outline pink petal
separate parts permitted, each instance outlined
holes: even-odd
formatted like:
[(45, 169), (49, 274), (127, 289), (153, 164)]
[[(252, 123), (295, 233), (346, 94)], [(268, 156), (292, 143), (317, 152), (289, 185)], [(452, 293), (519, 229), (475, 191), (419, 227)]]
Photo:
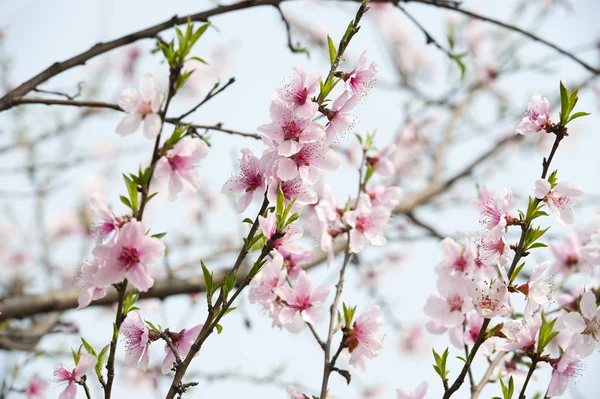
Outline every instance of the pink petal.
[(130, 266), (126, 272), (126, 276), (135, 288), (142, 292), (146, 292), (150, 288), (151, 288), (154, 282), (153, 278), (149, 275), (145, 267), (138, 263), (137, 264)]
[(158, 114), (153, 113), (147, 115), (144, 119), (144, 135), (149, 139), (155, 139), (159, 135), (162, 125), (162, 120)]
[(136, 113), (130, 114), (124, 117), (119, 123), (116, 128), (116, 133), (122, 136), (125, 136), (134, 133), (139, 127), (141, 123), (142, 119), (140, 115)]

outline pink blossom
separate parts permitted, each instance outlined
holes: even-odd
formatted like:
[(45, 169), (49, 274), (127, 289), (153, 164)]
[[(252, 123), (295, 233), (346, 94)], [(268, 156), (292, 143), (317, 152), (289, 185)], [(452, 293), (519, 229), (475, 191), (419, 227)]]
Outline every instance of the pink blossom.
[(576, 334), (582, 334), (582, 349), (579, 353), (581, 357), (586, 357), (594, 351), (598, 342), (600, 341), (600, 306), (597, 306), (595, 293), (591, 290), (587, 290), (583, 295), (579, 307), (579, 312), (571, 312), (563, 316), (563, 324)]
[(467, 285), (468, 296), (472, 299), (474, 308), (480, 316), (485, 318), (500, 317), (506, 317), (512, 313), (512, 309), (508, 301), (509, 295), (507, 287), (505, 283), (498, 279), (491, 281), (481, 278), (474, 279)]
[(427, 393), (428, 383), (425, 381), (420, 384), (412, 393), (402, 388), (396, 389), (396, 399), (423, 399)]
[(328, 296), (330, 291), (330, 286), (321, 286), (313, 290), (311, 280), (305, 271), (301, 271), (297, 279), (294, 283), (292, 287), (283, 286), (278, 288), (276, 291), (278, 295), (284, 302), (284, 306), (279, 315), (280, 322), (291, 332), (297, 333), (302, 329), (304, 322), (314, 324), (321, 318), (323, 310), (324, 303)]
[(569, 235), (566, 240), (562, 242), (562, 246), (558, 241), (550, 241), (549, 248), (555, 259), (553, 266), (553, 273), (565, 273), (574, 268), (580, 267), (584, 263), (581, 254), (581, 248), (577, 236), (573, 235)]
[(128, 313), (120, 328), (120, 332), (125, 338), (125, 346), (126, 350), (125, 357), (125, 363), (127, 366), (139, 368), (145, 372), (149, 363), (149, 348), (151, 341), (149, 336), (150, 332), (148, 327), (136, 310)]
[(555, 217), (563, 224), (572, 224), (574, 221), (574, 215), (573, 206), (581, 202), (585, 198), (585, 194), (582, 189), (566, 182), (560, 182), (553, 189), (549, 182), (543, 179), (538, 179), (535, 184), (535, 194), (536, 198), (544, 200), (548, 205)]
[(525, 319), (529, 320), (533, 317), (533, 313), (537, 311), (539, 307), (544, 305), (551, 300), (551, 295), (554, 290), (554, 285), (552, 281), (552, 277), (542, 277), (552, 262), (545, 262), (535, 266), (532, 274), (525, 286), (524, 292), (526, 292), (527, 302), (524, 313)]
[(354, 70), (344, 75), (343, 78), (345, 81), (345, 88), (354, 94), (362, 97), (365, 96), (371, 87), (378, 69), (377, 63), (373, 62), (367, 66), (367, 53), (366, 51), (362, 53)]
[(337, 169), (340, 164), (340, 159), (337, 153), (322, 143), (305, 144), (297, 153), (288, 158), (282, 157), (277, 160), (277, 176), (281, 179), (285, 181), (294, 179), (299, 175), (305, 183), (312, 184), (316, 183), (319, 179), (321, 171), (332, 171)]
[(294, 67), (291, 83), (277, 91), (277, 98), (283, 101), (301, 118), (312, 119), (318, 108), (318, 104), (312, 101), (311, 97), (319, 85), (321, 78), (320, 74), (314, 73), (308, 75), (305, 67), (301, 65)]
[(41, 378), (38, 374), (34, 374), (29, 381), (25, 389), (26, 399), (44, 399), (44, 393), (48, 384), (46, 381)]
[(577, 377), (581, 373), (582, 365), (579, 355), (581, 344), (581, 336), (575, 334), (564, 353), (552, 364), (553, 368), (552, 377), (548, 388), (547, 395), (548, 397), (561, 396), (565, 391), (570, 381)]
[(424, 353), (430, 349), (430, 348), (424, 328), (420, 325), (414, 325), (400, 330), (399, 343), (399, 347), (402, 352), (411, 355), (419, 355)]
[[(472, 346), (476, 340), (481, 330), (484, 319), (475, 312), (469, 312), (466, 316), (465, 321), (462, 325), (458, 325), (452, 328), (450, 332), (450, 340), (455, 346), (462, 349), (466, 345)], [(486, 345), (487, 341), (482, 345)]]
[(394, 165), (392, 161), (387, 158), (391, 155), (393, 155), (396, 150), (396, 144), (390, 144), (379, 152), (376, 156), (367, 158), (367, 162), (369, 166), (374, 168), (376, 173), (382, 176), (389, 176), (393, 175), (394, 171)]
[[(292, 223), (284, 228), (281, 232), (283, 235), (272, 243), (273, 248), (276, 250), (283, 250), (292, 253), (299, 254), (304, 252), (304, 249), (298, 245), (295, 241), (302, 237), (303, 233), (303, 229), (296, 223)], [(276, 215), (273, 213), (269, 213), (267, 217), (259, 216), (259, 225), (266, 240), (270, 240), (277, 231), (277, 226)]]
[(379, 184), (371, 187), (366, 190), (371, 200), (372, 206), (377, 206), (381, 205), (389, 209), (392, 209), (399, 204), (402, 193), (402, 188), (393, 186), (388, 186), (383, 184)]
[(509, 217), (508, 213), (512, 200), (512, 191), (505, 189), (502, 190), (501, 199), (497, 202), (493, 197), (481, 202), (480, 207), (481, 217), (480, 222), (484, 228), (492, 231), (497, 236), (501, 236), (505, 234)]
[(593, 265), (600, 265), (600, 233), (592, 234), (590, 241), (580, 250), (584, 258)]
[(467, 295), (465, 279), (461, 276), (448, 276), (437, 280), (438, 293), (429, 297), (424, 308), (425, 314), (430, 317), (439, 322), (439, 325), (428, 324), (428, 329), (435, 333), (435, 330), (431, 330), (434, 326), (441, 333), (447, 328), (453, 327), (459, 325), (464, 321), (466, 313), (473, 309), (472, 304)]
[(118, 104), (128, 115), (120, 121), (116, 129), (117, 133), (122, 136), (128, 135), (136, 131), (142, 122), (144, 122), (144, 134), (147, 138), (152, 139), (158, 136), (162, 125), (162, 120), (159, 114), (159, 111), (164, 98), (164, 94), (152, 73), (145, 73), (142, 77), (139, 91), (131, 88), (125, 89), (118, 98)]
[(198, 163), (205, 158), (208, 152), (208, 147), (204, 141), (200, 140), (194, 140), (190, 137), (184, 137), (170, 150), (158, 160), (154, 172), (154, 176), (158, 183), (168, 180), (169, 184), (169, 199), (173, 201), (183, 190), (185, 182), (195, 193), (199, 188), (200, 184), (197, 169)]
[(133, 219), (121, 229), (118, 241), (112, 246), (97, 246), (92, 253), (105, 261), (105, 266), (97, 271), (96, 277), (99, 283), (108, 285), (118, 283), (126, 278), (140, 291), (145, 292), (153, 285), (154, 281), (148, 272), (147, 267), (155, 264), (159, 261), (165, 250), (165, 246), (159, 239), (151, 237), (145, 235), (142, 223)]
[(516, 133), (524, 135), (529, 135), (545, 129), (549, 121), (549, 103), (547, 99), (537, 95), (529, 100), (528, 108), (523, 118), (516, 128)]
[(290, 399), (309, 399), (309, 397), (302, 393), (300, 389), (294, 386), (289, 385), (291, 386), (287, 386), (286, 390), (288, 394)]
[(519, 350), (528, 351), (535, 351), (535, 347), (537, 342), (538, 334), (542, 321), (540, 315), (538, 314), (528, 320), (509, 320), (505, 322), (502, 331), (506, 337), (506, 341), (498, 346), (498, 349), (507, 352)]
[(238, 212), (242, 212), (247, 209), (252, 200), (255, 193), (264, 191), (265, 185), (266, 158), (257, 159), (248, 148), (241, 149), (242, 155), (240, 162), (240, 174), (229, 178), (223, 186), (221, 190), (221, 194), (227, 194), (235, 192), (244, 191), (238, 202)]
[(84, 260), (79, 272), (79, 281), (82, 286), (82, 290), (78, 298), (78, 309), (82, 309), (88, 306), (94, 300), (102, 298), (106, 295), (106, 292), (104, 284), (98, 283), (97, 276), (99, 270), (105, 266), (105, 262), (101, 259), (95, 257), (92, 261)]
[(495, 235), (490, 231), (488, 230), (483, 232), (479, 244), (479, 258), (487, 266), (498, 266), (503, 267), (508, 264), (511, 258), (511, 251), (510, 246), (504, 236), (499, 236)]
[(275, 143), (279, 155), (287, 157), (295, 154), (299, 152), (303, 145), (320, 141), (324, 139), (325, 133), (322, 126), (312, 122), (310, 118), (302, 118), (297, 115), (284, 103), (277, 100), (271, 101), (270, 112), (272, 122), (257, 128), (267, 146)]
[(309, 263), (313, 258), (312, 252), (307, 251), (297, 254), (286, 251), (280, 249), (279, 252), (283, 257), (283, 266), (286, 271), (290, 277), (295, 278), (298, 276), (300, 271), (302, 270), (302, 266)]
[(275, 203), (277, 198), (278, 188), (281, 187), (285, 200), (286, 204), (295, 199), (296, 200), (295, 204), (302, 206), (309, 204), (315, 204), (318, 200), (318, 196), (310, 184), (305, 181), (299, 176), (291, 180), (283, 181), (277, 178), (273, 178), (269, 183), (268, 198), (272, 203)]
[(444, 257), (441, 263), (435, 269), (438, 274), (448, 275), (469, 273), (468, 272), (475, 267), (474, 261), (477, 256), (477, 249), (473, 240), (469, 237), (465, 237), (464, 245), (457, 243), (454, 239), (447, 237), (440, 242), (440, 245), (444, 253)]
[(67, 385), (63, 392), (60, 394), (58, 399), (75, 399), (77, 395), (77, 389), (75, 384), (87, 373), (93, 369), (97, 361), (96, 357), (86, 354), (82, 354), (78, 363), (72, 371), (68, 370), (61, 363), (54, 371), (54, 382), (66, 382)]
[(357, 317), (352, 327), (350, 338), (348, 340), (350, 354), (351, 352), (349, 363), (360, 370), (365, 370), (365, 358), (372, 358), (376, 357), (383, 346), (381, 332), (383, 324), (379, 308), (378, 306), (371, 306), (363, 313)]
[(348, 130), (355, 123), (355, 116), (350, 113), (360, 101), (360, 96), (351, 96), (350, 92), (344, 91), (332, 104), (327, 116), (328, 122), (326, 126), (327, 142), (330, 143)]
[[(171, 333), (171, 338), (173, 345), (182, 359), (188, 355), (189, 351), (199, 334), (204, 324), (200, 324), (190, 329), (184, 329), (177, 333)], [(161, 367), (161, 372), (167, 375), (172, 368), (175, 361), (175, 357), (172, 351), (166, 343), (164, 349), (166, 354)]]
[(358, 201), (358, 205), (355, 210), (349, 211), (344, 214), (344, 221), (351, 227), (350, 234), (350, 250), (354, 253), (358, 253), (368, 244), (379, 246), (384, 245), (387, 241), (384, 235), (385, 228), (390, 217), (391, 213), (389, 209), (382, 206), (372, 207), (370, 199), (368, 195), (362, 194)]
[(270, 310), (271, 305), (277, 298), (276, 290), (285, 284), (286, 280), (286, 272), (283, 268), (283, 257), (279, 252), (274, 252), (272, 258), (267, 261), (267, 262), (256, 276), (251, 280), (248, 298), (250, 303), (261, 303), (265, 309)]
[(90, 200), (90, 207), (95, 213), (91, 223), (91, 235), (100, 243), (106, 242), (112, 234), (111, 243), (118, 239), (119, 228), (121, 224), (114, 214), (108, 207), (102, 198), (97, 194), (93, 194)]
[(321, 250), (328, 254), (327, 259), (328, 265), (332, 264), (334, 256), (334, 249), (333, 242), (339, 233), (339, 229), (344, 227), (338, 214), (335, 208), (335, 202), (333, 203), (321, 199), (314, 209), (316, 215), (317, 223), (313, 224), (315, 228), (313, 234), (320, 244)]

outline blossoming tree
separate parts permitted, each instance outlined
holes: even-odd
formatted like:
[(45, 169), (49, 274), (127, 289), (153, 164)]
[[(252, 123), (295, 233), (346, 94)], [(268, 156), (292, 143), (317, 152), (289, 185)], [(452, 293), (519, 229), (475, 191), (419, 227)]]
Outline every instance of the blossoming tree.
[[(597, 179), (584, 188), (572, 183), (572, 169), (555, 166), (565, 146), (578, 134), (578, 119), (589, 115), (578, 96), (600, 74), (600, 70), (578, 56), (527, 30), (465, 9), (460, 2), (440, 0), (342, 2), (353, 15), (345, 30), (320, 31), (315, 24), (282, 12), (282, 0), (241, 1), (168, 21), (90, 48), (16, 85), (6, 84), (0, 106), (2, 114), (14, 116), (35, 104), (82, 109), (74, 124), (93, 116), (116, 117), (110, 135), (141, 137), (132, 152), (134, 168), (106, 171), (107, 184), (119, 191), (115, 196), (95, 185), (86, 190), (84, 203), (66, 217), (46, 203), (54, 178), (90, 159), (65, 159), (51, 167), (37, 161), (46, 143), (68, 132), (68, 126), (30, 138), (18, 137), (0, 149), (0, 154), (26, 150), (29, 161), (23, 170), (34, 189), (35, 230), (25, 228), (18, 217), (2, 231), (3, 289), (0, 299), (0, 348), (10, 368), (3, 377), (0, 398), (98, 398), (133, 397), (141, 382), (150, 382), (159, 398), (203, 397), (204, 382), (231, 378), (278, 387), (260, 397), (320, 398), (343, 397), (386, 397), (382, 390), (361, 387), (361, 375), (391, 347), (388, 335), (394, 329), (401, 333), (400, 346), (405, 352), (419, 353), (425, 333), (445, 338), (429, 346), (433, 368), (413, 370), (419, 381), (397, 378), (409, 362), (386, 376), (390, 394), (399, 399), (438, 397), (548, 398), (562, 396), (595, 353), (600, 339), (600, 312), (597, 267), (600, 263), (600, 222), (586, 224), (579, 211), (593, 202)], [(207, 37), (213, 16), (261, 6), (274, 6), (284, 23), (289, 50), (297, 57), (309, 52), (324, 53), (323, 69), (300, 64), (279, 74), (284, 83), (271, 89), (260, 120), (252, 133), (196, 122), (194, 114), (219, 101), (236, 80), (218, 81), (227, 66), (222, 53), (206, 60), (195, 55)], [(533, 95), (525, 107), (513, 107), (497, 85), (501, 77), (527, 68), (489, 61), (482, 54), (482, 36), (474, 20), (520, 35), (514, 42), (502, 37), (487, 38), (510, 60), (522, 37), (531, 38), (584, 68), (588, 77), (576, 85), (553, 79), (548, 97)], [(258, 377), (232, 370), (217, 374), (211, 365), (226, 365), (225, 357), (244, 361), (244, 348), (223, 354), (211, 352), (211, 346), (226, 341), (235, 346), (236, 334), (255, 323), (287, 336), (298, 346), (306, 336), (313, 351), (301, 350), (285, 382), (279, 373)], [(147, 38), (153, 41), (148, 53), (163, 75), (144, 71), (135, 85), (141, 47), (130, 47), (120, 67), (119, 93), (112, 102), (102, 97), (103, 78), (99, 72), (97, 86), (76, 95), (48, 89), (50, 79), (105, 53)], [(367, 127), (358, 121), (358, 113), (370, 105), (383, 64), (370, 48), (356, 49), (365, 26), (373, 25), (385, 38), (402, 90), (409, 93), (405, 123), (391, 140), (379, 132), (392, 129), (389, 114)], [(426, 293), (421, 304), (409, 289), (389, 297), (378, 288), (393, 265), (408, 263), (405, 244), (426, 239), (436, 261), (418, 266), (432, 271), (427, 280), (414, 279), (412, 290)], [(494, 127), (481, 116), (470, 126), (489, 147), (465, 163), (448, 154), (471, 138), (458, 135), (461, 123), (468, 125), (468, 108), (484, 94), (492, 94), (501, 106), (494, 124), (505, 126), (498, 140), (480, 132)], [(422, 87), (422, 74), (430, 65), (397, 22), (412, 23), (449, 67), (456, 80), (451, 91), (436, 99)], [(518, 184), (496, 187), (479, 171), (487, 165), (496, 165), (524, 148), (535, 169), (523, 192)], [(465, 21), (449, 20), (446, 44), (435, 39), (404, 3), (419, 3), (463, 15)], [(427, 222), (421, 218), (421, 209), (437, 212), (450, 204), (476, 211), (451, 223)], [(222, 180), (216, 166), (206, 167), (212, 157), (224, 169), (222, 139), (241, 142), (234, 166)], [(251, 344), (284, 359), (291, 347), (263, 340), (257, 333)], [(218, 229), (210, 214), (230, 202), (235, 222)], [(56, 265), (78, 250), (62, 241), (78, 238), (81, 247), (72, 269)], [(422, 319), (412, 320), (396, 310), (403, 304), (420, 311)], [(188, 200), (193, 208), (185, 215), (168, 211)], [(45, 214), (58, 216), (53, 232), (45, 229)], [(351, 171), (340, 186), (331, 178), (342, 169)], [(259, 102), (250, 91), (242, 92), (243, 102)], [(305, 48), (293, 43), (296, 34), (311, 45)], [(172, 230), (161, 230), (164, 215), (171, 220)], [(297, 369), (305, 366), (313, 371), (310, 381)], [(514, 88), (509, 95), (524, 99), (528, 95)], [(235, 120), (236, 106), (227, 106), (228, 114)], [(436, 121), (436, 112), (443, 112), (448, 120)], [(219, 396), (232, 396), (223, 384)], [(580, 226), (568, 235), (563, 226)], [(184, 260), (190, 250), (196, 254), (192, 261)], [(172, 318), (184, 308), (179, 324)], [(358, 289), (345, 281), (359, 279)], [(56, 336), (69, 346), (56, 345)], [(109, 156), (107, 167), (118, 164)], [(177, 296), (177, 305), (165, 300)]]

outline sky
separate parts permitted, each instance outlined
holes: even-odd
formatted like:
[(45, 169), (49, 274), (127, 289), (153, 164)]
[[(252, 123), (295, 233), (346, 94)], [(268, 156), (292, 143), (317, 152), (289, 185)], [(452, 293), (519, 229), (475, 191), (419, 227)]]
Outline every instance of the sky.
[[(217, 76), (223, 82), (234, 76), (237, 82), (194, 114), (193, 120), (203, 124), (225, 123), (226, 127), (251, 132), (268, 121), (271, 92), (285, 82), (298, 62), (325, 75), (329, 60), (315, 49), (309, 57), (289, 52), (283, 23), (273, 7), (262, 7), (219, 16), (193, 51), (210, 62), (217, 57), (215, 49), (226, 52), (228, 59), (215, 70), (209, 70), (200, 84), (210, 88)], [(112, 39), (170, 18), (214, 7), (209, 1), (80, 1), (0, 0), (0, 28), (6, 32), (5, 52), (11, 56), (10, 82), (22, 82), (58, 60), (63, 60), (86, 49), (99, 41)], [(203, 380), (187, 397), (239, 397), (284, 398), (286, 383), (298, 383), (314, 395), (320, 385), (322, 352), (308, 331), (295, 335), (272, 328), (269, 319), (248, 303), (224, 321), (222, 334), (212, 336), (193, 363), (195, 373), (231, 372), (259, 378), (281, 368), (276, 383), (257, 383), (238, 377), (210, 382)], [(64, 220), (99, 173), (113, 178), (104, 184), (109, 203), (119, 207), (118, 196), (123, 191), (118, 175), (147, 161), (151, 146), (140, 134), (121, 139), (113, 131), (121, 116), (110, 113), (88, 119), (64, 139), (50, 141), (39, 150), (42, 161), (67, 159), (113, 148), (115, 152), (98, 162), (91, 162), (55, 176), (57, 190), (47, 200), (43, 217), (47, 230)], [(389, 265), (390, 271), (377, 289), (378, 295), (386, 298), (396, 318), (408, 326), (427, 321), (422, 309), (428, 296), (436, 290), (434, 268), (443, 256), (435, 239), (392, 245), (388, 250), (372, 249), (365, 254), (366, 263), (377, 261), (390, 251), (403, 255), (402, 260)], [(202, 226), (184, 224), (184, 232), (199, 238), (200, 246), (178, 248), (170, 258), (174, 263), (208, 255), (222, 236), (239, 237), (239, 221), (256, 213), (257, 203), (240, 217), (217, 191), (230, 175), (243, 147), (261, 152), (262, 143), (214, 132), (211, 137), (212, 150), (200, 169), (205, 189), (214, 192), (218, 203)], [(377, 145), (387, 145), (401, 125), (412, 102), (409, 92), (389, 89), (396, 78), (380, 34), (373, 21), (368, 19), (348, 50), (349, 65), (366, 49), (380, 65), (379, 81), (359, 109), (359, 121), (354, 130), (362, 132), (377, 130)], [(398, 348), (398, 332), (387, 320), (382, 355), (368, 362), (366, 373), (352, 371), (353, 382), (349, 388), (338, 375), (332, 376), (330, 387), (336, 398), (360, 398), (362, 389), (382, 384), (385, 398), (392, 398), (396, 387), (413, 389), (423, 380), (429, 381), (431, 398), (439, 397), (442, 387), (433, 370), (428, 349), (418, 356), (402, 354)], [(572, 1), (573, 9), (561, 6), (551, 9), (546, 20), (538, 27), (539, 11), (528, 10), (515, 16), (510, 13), (515, 1), (502, 2), (466, 0), (463, 8), (536, 29), (539, 35), (564, 48), (576, 49), (594, 42), (598, 36), (599, 4), (593, 0)], [(596, 114), (572, 123), (571, 135), (553, 164), (565, 179), (586, 189), (590, 199), (576, 215), (581, 226), (592, 220), (598, 209), (600, 159), (596, 156), (600, 143)], [(145, 71), (154, 72), (164, 87), (167, 68), (158, 55), (144, 55), (133, 82), (125, 83), (118, 73), (126, 50), (119, 49), (53, 79), (43, 87), (70, 90), (94, 74), (106, 74), (95, 99), (114, 102), (125, 85), (137, 86), (137, 78)], [(499, 80), (498, 93), (510, 97), (512, 116), (524, 110), (529, 96), (539, 93), (553, 99), (558, 91), (558, 81), (579, 82), (590, 75), (572, 61), (552, 62), (549, 73), (530, 71)], [(514, 155), (476, 173), (476, 180), (497, 192), (507, 186), (520, 193), (530, 193), (538, 176), (545, 147), (528, 146)], [(492, 124), (498, 112), (491, 98), (482, 97), (468, 113), (475, 123), (458, 131), (459, 144), (452, 149), (444, 176), (450, 175), (506, 131)], [(286, 14), (315, 25), (339, 40), (357, 6), (332, 2), (288, 2), (281, 7)], [(15, 130), (32, 137), (77, 114), (78, 110), (32, 107), (25, 112), (0, 115), (0, 146), (13, 141)], [(0, 173), (4, 223), (16, 219), (19, 225), (37, 230), (30, 182), (24, 173)], [(173, 330), (188, 328), (204, 320), (206, 312), (202, 301), (194, 305), (186, 298), (176, 297), (142, 305), (145, 317)], [(478, 214), (464, 203), (460, 206), (426, 208), (417, 214), (447, 235), (478, 230)], [(110, 314), (104, 309), (93, 308), (80, 312), (68, 311), (63, 318), (79, 323), (82, 336), (97, 348), (105, 345), (111, 332)], [(189, 201), (181, 199), (173, 204), (160, 197), (150, 206), (149, 221), (154, 231), (172, 231), (191, 218)], [(64, 240), (52, 250), (53, 261), (64, 266), (64, 275), (71, 275), (80, 259), (92, 248), (79, 240)], [(132, 376), (119, 366), (114, 397), (162, 397), (171, 379), (162, 380), (158, 389), (135, 382), (139, 390), (130, 393)], [(565, 398), (594, 398), (600, 361), (597, 355), (589, 357), (576, 386), (565, 393)], [(450, 13), (416, 3), (405, 7), (442, 41)], [(347, 165), (327, 178), (341, 202), (355, 191), (357, 173)], [(428, 73), (429, 79), (420, 85), (430, 95), (446, 92), (457, 71), (440, 65)], [(374, 301), (360, 288), (361, 276), (353, 270), (348, 275), (343, 300), (364, 309)], [(523, 62), (554, 56), (553, 51), (519, 36), (509, 36), (521, 46), (517, 51)], [(422, 35), (400, 14), (397, 21), (429, 60), (444, 61), (444, 55), (432, 46), (425, 47)], [(78, 335), (60, 335), (44, 338), (42, 347), (60, 351), (78, 345)], [(27, 153), (17, 151), (0, 155), (0, 169), (9, 170), (27, 161)], [(24, 373), (25, 377), (36, 371), (49, 378), (55, 363), (70, 359), (56, 359), (35, 361)], [(336, 265), (310, 271), (315, 283), (335, 283)], [(189, 92), (173, 102), (174, 115), (187, 110), (200, 96)], [(581, 94), (579, 109), (597, 113), (596, 96), (589, 90)], [(545, 389), (551, 372), (548, 368), (538, 371), (530, 392)], [(61, 284), (59, 276), (34, 281), (32, 292)], [(0, 353), (0, 375), (7, 372), (18, 355)], [(451, 378), (458, 373), (460, 351), (451, 346)], [(449, 345), (444, 337), (428, 336), (428, 342), (440, 351)], [(558, 238), (570, 232), (551, 220), (552, 230)], [(458, 192), (475, 194), (472, 181), (458, 186)], [(493, 384), (481, 397), (500, 395), (500, 388)], [(597, 52), (580, 53), (588, 62), (597, 63)], [(57, 397), (60, 391), (53, 383), (47, 398)], [(153, 357), (157, 363), (163, 347), (154, 347)], [(148, 40), (140, 44), (144, 53), (153, 46)], [(243, 314), (251, 320), (251, 330), (245, 327)], [(93, 397), (101, 397), (96, 383), (92, 389)], [(468, 398), (465, 388), (453, 397)], [(586, 281), (584, 276), (574, 279), (573, 286)], [(227, 257), (209, 267), (223, 267)], [(349, 134), (341, 144), (349, 144), (354, 138)], [(502, 122), (516, 125), (519, 118)], [(499, 33), (484, 29), (484, 36)], [(547, 251), (537, 261), (551, 257)], [(434, 115), (445, 122), (445, 114)], [(324, 321), (316, 327), (324, 332)]]

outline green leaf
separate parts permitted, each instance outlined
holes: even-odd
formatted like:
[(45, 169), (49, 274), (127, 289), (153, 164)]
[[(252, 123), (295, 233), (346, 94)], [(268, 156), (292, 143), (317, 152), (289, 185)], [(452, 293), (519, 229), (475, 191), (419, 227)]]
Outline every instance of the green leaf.
[(151, 236), (151, 237), (160, 239), (167, 235), (167, 232), (163, 232), (161, 233), (157, 233)]
[(132, 206), (128, 198), (122, 195), (120, 197), (121, 202), (125, 205), (130, 208), (132, 208)]
[(96, 351), (94, 349), (82, 336), (81, 339), (83, 346), (88, 354), (90, 354), (97, 357)]
[(564, 85), (562, 81), (560, 81), (560, 89), (561, 103), (560, 120), (561, 124), (565, 125), (568, 117), (567, 111), (568, 113), (569, 103), (569, 91)]
[(223, 329), (223, 328), (220, 324), (216, 324), (215, 327), (217, 331), (218, 334), (222, 334), (221, 333)]
[(527, 246), (527, 250), (533, 249), (536, 248), (544, 248), (549, 246), (545, 244), (540, 242), (536, 242), (538, 243), (534, 243), (528, 247)]
[(131, 208), (133, 212), (136, 212), (138, 208), (138, 193), (137, 184), (132, 180), (124, 174), (123, 175), (123, 176), (126, 186), (130, 198)]
[(161, 334), (160, 333), (160, 331), (154, 324), (147, 320), (144, 320), (145, 322), (150, 328), (153, 332)]
[(231, 307), (227, 309), (223, 315), (223, 317), (237, 309), (237, 307)]
[(195, 60), (202, 63), (206, 65), (209, 65), (209, 63), (205, 61), (205, 60), (197, 56), (192, 56), (194, 57), (190, 57), (189, 60)]
[(465, 76), (467, 70), (466, 66), (462, 60), (463, 57), (467, 55), (467, 53), (462, 53), (464, 54), (456, 54), (452, 55), (452, 58), (456, 63), (459, 67), (461, 72), (461, 80), (463, 80)]
[(503, 323), (500, 323), (498, 324), (487, 331), (485, 338), (486, 340), (493, 336), (499, 329), (503, 327)]
[(512, 284), (513, 282), (518, 276), (521, 271), (525, 265), (525, 262), (523, 262), (517, 267), (515, 269), (513, 273), (510, 278), (510, 283)]
[(206, 288), (208, 303), (211, 303), (211, 298), (214, 292), (213, 289), (213, 275), (209, 271), (202, 260), (201, 261), (201, 266)]
[(254, 222), (253, 220), (249, 218), (246, 218), (241, 222), (251, 224), (251, 226)]
[(73, 361), (74, 359), (74, 364), (77, 366), (80, 360), (81, 355), (81, 351), (82, 345), (80, 345), (77, 352), (76, 352), (72, 349), (71, 348), (72, 353)]
[(98, 376), (102, 376), (102, 369), (104, 365), (105, 360), (110, 344), (107, 344), (100, 352), (98, 356), (97, 357), (97, 362), (95, 366), (95, 371)]
[(337, 56), (337, 50), (330, 36), (328, 35), (327, 37), (328, 41), (328, 45), (330, 61), (330, 63), (332, 66)]
[(456, 358), (464, 362), (465, 364), (467, 361), (464, 357), (458, 356), (456, 356)]
[(179, 89), (184, 86), (184, 85), (187, 80), (191, 75), (191, 74), (195, 72), (195, 69), (192, 69), (180, 74), (178, 77), (175, 85), (176, 89)]
[(280, 186), (279, 184), (277, 193), (276, 210), (276, 215), (280, 217), (283, 213), (284, 209), (284, 204), (285, 198), (282, 189), (281, 184)]
[(570, 116), (570, 117), (567, 122), (568, 123), (571, 121), (580, 117), (587, 116), (591, 114), (587, 112), (577, 112)]
[(343, 36), (342, 41), (343, 41), (347, 40), (351, 33), (352, 33), (354, 25), (354, 20), (351, 20)]

